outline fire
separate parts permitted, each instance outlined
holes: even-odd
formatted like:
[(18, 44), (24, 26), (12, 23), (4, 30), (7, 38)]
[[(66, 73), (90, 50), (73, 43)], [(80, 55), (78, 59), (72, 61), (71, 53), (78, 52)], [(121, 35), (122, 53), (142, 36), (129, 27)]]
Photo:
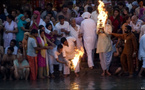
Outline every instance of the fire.
[(108, 17), (108, 13), (107, 15), (108, 12), (106, 11), (104, 3), (101, 1), (99, 1), (98, 10), (99, 13), (98, 18), (97, 24), (97, 28), (98, 30), (101, 24), (103, 28), (105, 25), (105, 23)]
[(71, 60), (72, 62), (72, 68), (74, 71), (80, 59), (80, 57), (82, 57), (84, 53), (84, 51), (82, 47), (81, 50), (77, 49), (75, 49), (75, 57)]

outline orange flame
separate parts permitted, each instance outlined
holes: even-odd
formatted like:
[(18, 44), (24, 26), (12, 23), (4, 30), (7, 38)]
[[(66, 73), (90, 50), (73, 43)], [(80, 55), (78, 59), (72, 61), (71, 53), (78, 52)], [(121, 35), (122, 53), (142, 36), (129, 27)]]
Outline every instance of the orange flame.
[(72, 68), (74, 71), (80, 59), (80, 57), (82, 57), (84, 53), (84, 51), (82, 47), (81, 50), (77, 49), (75, 49), (75, 57), (71, 60), (72, 62)]
[(98, 10), (99, 13), (98, 18), (97, 25), (97, 29), (99, 29), (101, 23), (102, 27), (106, 26), (105, 25), (105, 23), (108, 17), (108, 13), (107, 15), (108, 12), (106, 11), (104, 3), (101, 1), (99, 1)]

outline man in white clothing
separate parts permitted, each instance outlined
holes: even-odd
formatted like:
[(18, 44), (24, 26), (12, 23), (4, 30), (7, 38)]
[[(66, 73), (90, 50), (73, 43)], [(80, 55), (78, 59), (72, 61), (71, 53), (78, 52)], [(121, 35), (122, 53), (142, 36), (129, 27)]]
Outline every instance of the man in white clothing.
[(93, 54), (92, 50), (95, 49), (97, 36), (96, 33), (96, 25), (95, 21), (90, 18), (91, 14), (88, 12), (84, 12), (82, 15), (82, 16), (84, 19), (81, 24), (81, 33), (83, 34), (84, 46), (86, 50), (88, 58), (88, 65), (90, 69), (93, 69), (94, 64), (93, 61), (93, 57), (92, 52)]
[[(63, 72), (66, 78), (70, 73), (70, 65), (71, 67), (70, 63), (71, 65), (71, 61), (75, 56), (75, 51), (76, 43), (76, 39), (72, 37), (66, 37), (68, 38), (63, 37), (62, 39), (61, 37), (61, 42), (63, 45), (63, 56), (67, 63), (67, 65), (64, 65), (64, 71)], [(79, 67), (79, 63), (78, 63), (74, 71), (75, 71), (76, 76), (78, 76), (78, 74), (76, 74), (80, 71)]]
[(10, 46), (6, 47), (5, 50), (5, 54), (7, 54), (7, 51), (9, 47), (13, 47), (14, 49), (13, 55), (17, 55), (18, 47), (16, 45), (16, 40), (13, 39), (12, 41), (11, 39)]
[(59, 18), (59, 22), (55, 25), (55, 29), (53, 30), (56, 30), (59, 35), (62, 36), (57, 38), (58, 41), (57, 44), (58, 46), (60, 44), (60, 42), (61, 37), (64, 37), (68, 36), (70, 32), (69, 29), (69, 24), (66, 20), (65, 22), (65, 19), (63, 15), (61, 15), (57, 18)]
[(62, 55), (63, 46), (61, 44), (57, 46), (50, 51), (49, 52), (49, 65), (50, 69), (51, 77), (56, 77), (53, 75), (54, 71), (54, 65), (57, 65), (55, 64), (59, 65), (60, 76), (61, 74), (62, 76), (62, 64), (68, 64), (66, 62), (61, 59), (64, 59), (60, 56), (62, 56), (61, 53)]
[(137, 38), (138, 40), (139, 38), (139, 36), (142, 24), (143, 24), (143, 21), (139, 19), (138, 19), (136, 15), (135, 15), (133, 16), (132, 16), (130, 24), (131, 28), (132, 26), (132, 31), (135, 35)]
[[(97, 11), (98, 9), (96, 9), (96, 10), (92, 12), (91, 17), (97, 24), (98, 18), (98, 12)], [(97, 8), (97, 6), (95, 7)]]

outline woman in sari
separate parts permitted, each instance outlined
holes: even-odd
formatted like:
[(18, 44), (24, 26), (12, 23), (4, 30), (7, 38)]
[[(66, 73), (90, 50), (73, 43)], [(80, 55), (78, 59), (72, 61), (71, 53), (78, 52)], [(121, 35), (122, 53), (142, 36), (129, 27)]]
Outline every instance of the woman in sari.
[[(38, 77), (42, 79), (46, 77), (43, 76), (49, 77), (49, 68), (48, 64), (49, 66), (48, 61), (48, 54), (46, 49), (43, 49), (39, 51), (37, 57), (38, 55)], [(40, 34), (39, 37), (37, 37), (38, 46), (41, 47), (43, 47), (48, 46), (46, 37), (45, 36), (44, 30), (40, 30)], [(47, 48), (51, 48), (53, 47), (49, 47)]]
[(41, 26), (43, 22), (43, 21), (40, 17), (40, 12), (36, 10), (33, 12), (33, 15), (32, 20), (34, 21), (31, 21), (30, 28), (33, 29), (38, 29), (40, 24)]
[(25, 25), (27, 22), (26, 23), (25, 18), (23, 14), (20, 14), (17, 19), (18, 19), (18, 25), (17, 23), (18, 27), (18, 33), (16, 34), (16, 38), (17, 42), (22, 41), (24, 37), (24, 33), (27, 32), (31, 31), (27, 29), (25, 29)]

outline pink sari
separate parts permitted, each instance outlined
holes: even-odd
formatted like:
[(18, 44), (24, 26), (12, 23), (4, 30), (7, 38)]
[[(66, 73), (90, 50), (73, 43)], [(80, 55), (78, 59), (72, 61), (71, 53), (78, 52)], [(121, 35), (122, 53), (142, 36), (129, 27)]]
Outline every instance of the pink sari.
[[(32, 13), (37, 15), (37, 17), (36, 22), (38, 26), (40, 22), (40, 12), (36, 10)], [(32, 25), (32, 29), (38, 29), (38, 27), (33, 23)]]

